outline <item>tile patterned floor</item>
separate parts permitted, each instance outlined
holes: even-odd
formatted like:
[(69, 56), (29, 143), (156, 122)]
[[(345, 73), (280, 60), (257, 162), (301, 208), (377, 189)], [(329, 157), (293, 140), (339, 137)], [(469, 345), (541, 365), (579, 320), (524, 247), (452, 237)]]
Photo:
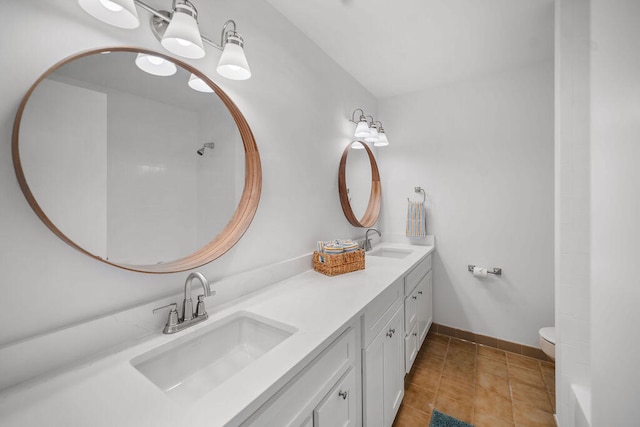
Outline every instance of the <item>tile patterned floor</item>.
[(556, 427), (553, 415), (555, 411), (555, 369), (554, 364), (430, 332), (418, 355), (411, 372), (405, 377), (405, 396), (393, 427), (428, 427), (433, 409), (457, 418), (478, 427)]

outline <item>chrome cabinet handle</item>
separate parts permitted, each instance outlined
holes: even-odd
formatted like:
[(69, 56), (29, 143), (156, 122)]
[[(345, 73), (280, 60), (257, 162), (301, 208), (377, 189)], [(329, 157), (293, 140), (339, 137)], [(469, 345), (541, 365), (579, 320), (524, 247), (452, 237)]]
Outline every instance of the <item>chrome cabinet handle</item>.
[(391, 338), (396, 331), (393, 327), (391, 330), (390, 328), (386, 335)]
[(417, 300), (417, 296), (412, 296), (413, 301), (414, 300)]
[(422, 291), (418, 291), (418, 295), (422, 295), (424, 293)]
[(348, 395), (348, 391), (339, 391), (338, 395), (343, 398), (344, 401), (346, 399)]
[(416, 337), (417, 337), (417, 333), (413, 333), (412, 335)]

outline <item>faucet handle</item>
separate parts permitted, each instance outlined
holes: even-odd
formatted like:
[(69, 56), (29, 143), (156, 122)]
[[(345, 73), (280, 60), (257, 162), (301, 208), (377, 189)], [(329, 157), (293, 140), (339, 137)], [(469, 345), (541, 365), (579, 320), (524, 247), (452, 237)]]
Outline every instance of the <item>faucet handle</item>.
[(168, 318), (165, 328), (176, 326), (178, 324), (178, 320), (177, 303), (170, 303), (170, 304), (153, 309), (153, 313), (168, 307), (171, 307)]
[(203, 316), (207, 316), (207, 314), (204, 301), (204, 295), (198, 295), (197, 299), (198, 299), (195, 316), (198, 317)]

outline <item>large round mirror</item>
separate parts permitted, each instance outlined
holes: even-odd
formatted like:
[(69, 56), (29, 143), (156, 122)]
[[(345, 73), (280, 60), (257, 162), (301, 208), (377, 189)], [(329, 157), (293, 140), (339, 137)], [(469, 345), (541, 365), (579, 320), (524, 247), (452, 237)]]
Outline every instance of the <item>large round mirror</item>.
[(346, 218), (353, 225), (357, 227), (372, 227), (378, 219), (381, 203), (381, 188), (379, 172), (375, 158), (367, 144), (359, 141), (352, 141), (345, 149), (342, 156), (339, 169), (339, 193), (341, 205)]
[[(236, 106), (217, 85), (189, 65), (155, 52), (129, 48), (111, 48), (83, 53), (64, 60), (52, 67), (32, 86), (19, 107), (14, 126), (13, 157), (17, 178), (28, 202), (43, 222), (57, 235), (73, 247), (101, 261), (130, 270), (153, 273), (166, 273), (188, 270), (210, 262), (228, 251), (246, 231), (256, 211), (261, 190), (261, 166), (257, 147), (248, 124)], [(166, 68), (149, 70), (149, 64)]]

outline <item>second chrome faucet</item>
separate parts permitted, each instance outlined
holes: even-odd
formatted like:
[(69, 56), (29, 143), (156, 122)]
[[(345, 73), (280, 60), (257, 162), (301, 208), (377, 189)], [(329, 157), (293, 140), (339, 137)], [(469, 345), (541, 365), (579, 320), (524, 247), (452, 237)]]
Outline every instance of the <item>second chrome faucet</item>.
[[(208, 319), (208, 315), (205, 308), (204, 297), (208, 296), (215, 295), (215, 291), (211, 291), (206, 277), (202, 273), (194, 272), (189, 274), (185, 282), (184, 292), (183, 311), (182, 317), (179, 318), (177, 310), (177, 303), (173, 303), (154, 309), (153, 312), (169, 307), (171, 307), (167, 322), (162, 333), (169, 334), (175, 333)], [(203, 294), (197, 296), (198, 301), (194, 312), (193, 307), (193, 303), (191, 295), (191, 287), (194, 279), (199, 279), (203, 289)]]

